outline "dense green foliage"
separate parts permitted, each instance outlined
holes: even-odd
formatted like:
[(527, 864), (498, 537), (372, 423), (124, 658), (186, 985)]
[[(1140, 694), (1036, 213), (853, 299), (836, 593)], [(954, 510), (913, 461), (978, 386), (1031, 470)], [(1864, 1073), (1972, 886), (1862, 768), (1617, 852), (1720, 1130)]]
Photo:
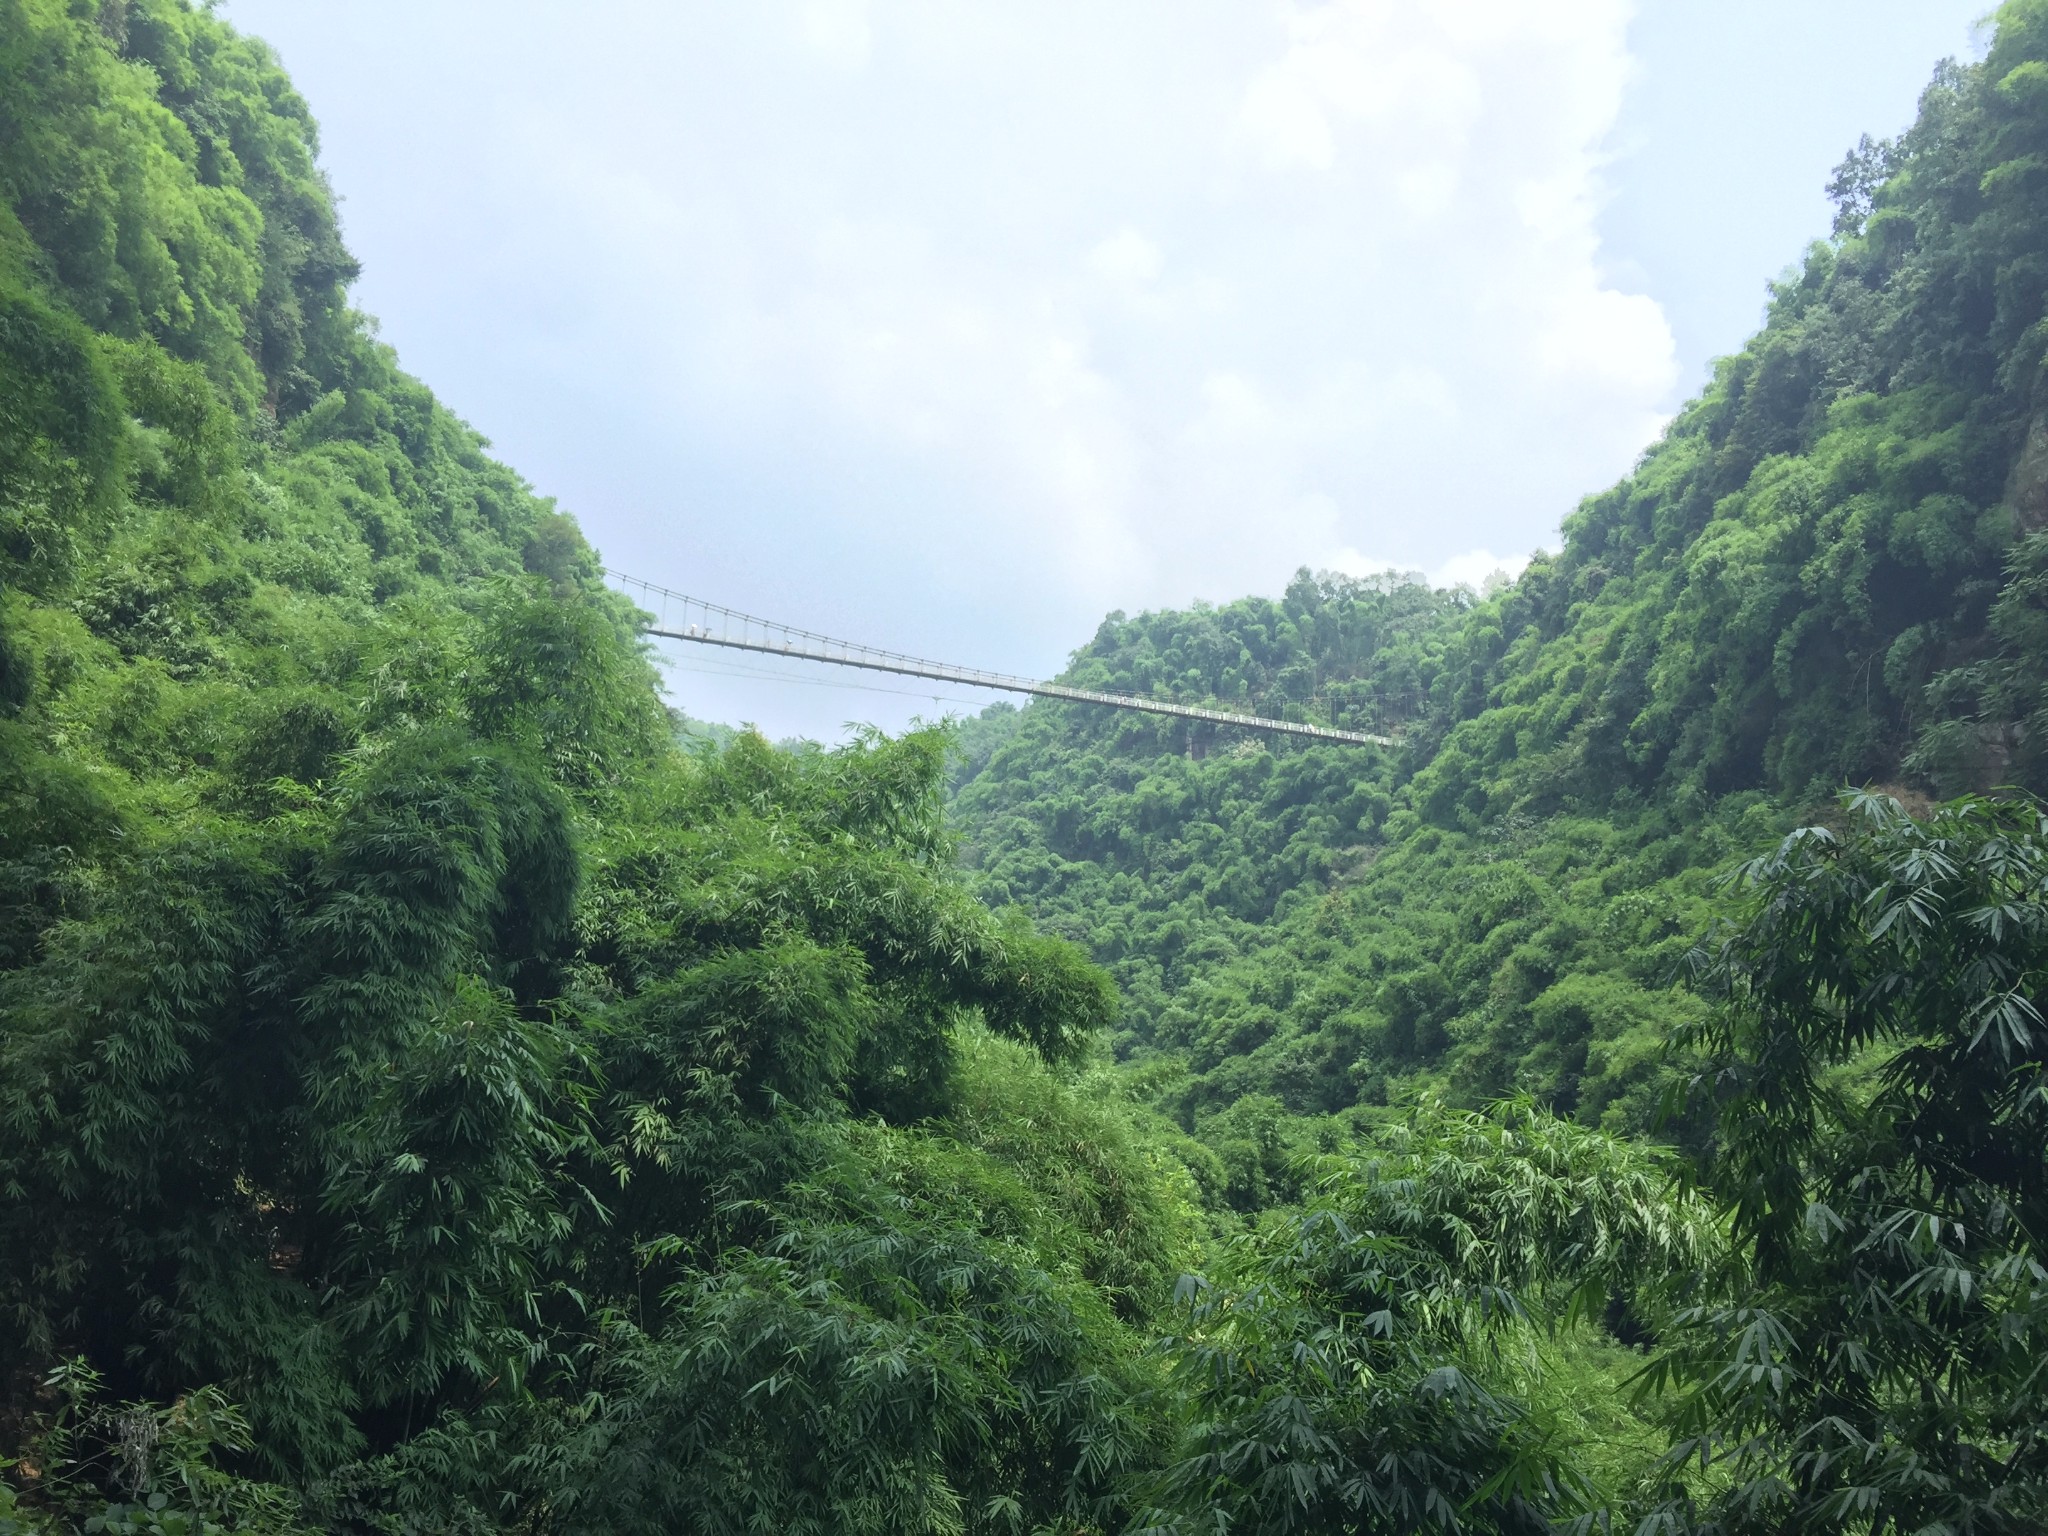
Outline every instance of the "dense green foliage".
[[(143, 1530), (166, 1521), (423, 1529), (546, 1517), (564, 1529), (942, 1529), (999, 1495), (1035, 1522), (1089, 1509), (1158, 1432), (1129, 1406), (1144, 1389), (1140, 1328), (1192, 1257), (1193, 1226), (1169, 1160), (1054, 1074), (1111, 1016), (1109, 981), (1064, 944), (996, 920), (958, 888), (936, 793), (940, 739), (870, 740), (836, 753), (682, 745), (634, 631), (573, 525), (494, 462), (355, 316), (309, 117), (267, 51), (186, 4), (10, 0), (0, 11), (0, 349), (0, 657), (0, 1426), (38, 1507)], [(1021, 1127), (1064, 1128), (1057, 1155)]]
[(1808, 828), (1744, 869), (1748, 921), (1700, 959), (1706, 988), (1726, 1004), (1693, 1032), (1702, 1057), (1696, 1083), (1716, 1104), (1722, 1132), (1712, 1170), (1754, 1268), (1734, 1296), (1700, 1301), (1676, 1316), (1652, 1379), (1677, 1385), (1678, 1453), (1719, 1457), (1731, 1474), (1705, 1522), (1720, 1529), (1823, 1530), (1881, 1515), (1902, 1530), (2037, 1529), (2048, 1516), (2048, 1408), (2040, 1366), (2048, 1346), (2048, 1029), (2039, 1004), (2048, 979), (2048, 828), (2038, 806), (1962, 801), (1917, 824), (1888, 798), (1857, 800), (1849, 835)]
[(1665, 1173), (1641, 1151), (1520, 1105), (1488, 1117), (1428, 1107), (1369, 1156), (1323, 1159), (1306, 1213), (1236, 1243), (1220, 1262), (1218, 1288), (1200, 1287), (1188, 1312), (1189, 1335), (1168, 1345), (1191, 1415), (1184, 1455), (1162, 1478), (1167, 1509), (1209, 1508), (1219, 1528), (1257, 1532), (1426, 1529), (1452, 1511), (1481, 1530), (1542, 1532), (1562, 1518), (1603, 1507), (1557, 1421), (1563, 1370), (1537, 1385), (1536, 1402), (1509, 1395), (1504, 1356), (1535, 1343), (1539, 1324), (1554, 1325), (1617, 1298), (1649, 1312), (1667, 1278), (1695, 1273), (1720, 1252), (1718, 1234), (1702, 1202), (1672, 1195)]
[(1636, 1520), (1656, 1531), (2034, 1531), (2048, 1515), (2040, 1391), (2046, 825), (2033, 801), (1859, 799), (1786, 836), (1845, 777), (2040, 784), (2048, 254), (2032, 188), (2048, 147), (2048, 4), (2008, 6), (1987, 64), (1940, 74), (1914, 132), (1844, 166), (1838, 235), (1780, 288), (1769, 326), (1621, 487), (1580, 509), (1561, 554), (1490, 597), (1304, 577), (1280, 601), (1108, 622), (1074, 668), (1081, 681), (1400, 731), (1397, 752), (1280, 748), (1047, 705), (828, 751), (704, 727), (666, 709), (625, 606), (575, 529), (404, 372), (357, 313), (308, 114), (267, 52), (186, 0), (0, 0), (0, 1532), (1518, 1532)]

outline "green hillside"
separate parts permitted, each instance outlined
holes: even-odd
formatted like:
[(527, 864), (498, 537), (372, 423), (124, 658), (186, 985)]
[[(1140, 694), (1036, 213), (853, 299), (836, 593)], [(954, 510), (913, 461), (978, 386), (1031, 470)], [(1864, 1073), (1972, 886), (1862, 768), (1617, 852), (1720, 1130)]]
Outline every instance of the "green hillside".
[(1642, 1133), (1655, 1117), (1666, 1037), (1698, 1012), (1677, 964), (1709, 917), (1718, 871), (1829, 804), (1843, 784), (1890, 784), (1936, 795), (2009, 783), (2042, 789), (2048, 638), (2048, 202), (2041, 150), (2048, 87), (2010, 14), (1987, 66), (1941, 69), (1900, 141), (1860, 147), (1836, 177), (1837, 229), (1773, 288), (1767, 323), (1621, 482), (1566, 519), (1562, 549), (1489, 598), (1303, 573), (1280, 599), (1109, 620), (1076, 658), (1069, 679), (1399, 734), (1389, 753), (1207, 732), (1044, 702), (988, 727), (953, 799), (976, 889), (1089, 946), (1124, 990), (1118, 1055), (1143, 1063), (1145, 1088), (1228, 1157), (1235, 1205), (1264, 1205), (1285, 1168), (1268, 1126), (1307, 1146), (1314, 1116), (1366, 1112), (1430, 1086), (1471, 1102), (1517, 1092), (1596, 1124)]
[[(1107, 982), (1066, 947), (997, 921), (958, 890), (940, 817), (937, 736), (786, 754), (746, 737), (717, 751), (664, 709), (629, 606), (605, 589), (583, 537), (398, 365), (345, 295), (356, 268), (339, 241), (310, 115), (266, 49), (180, 0), (0, 3), (0, 1201), (0, 1459), (0, 1529), (159, 1529), (149, 1504), (215, 1529), (452, 1530), (488, 1525), (671, 1529), (679, 1508), (797, 1531), (838, 1505), (873, 1508), (883, 1530), (1003, 1494), (1036, 1521), (1088, 1507), (1151, 1430), (1130, 1428), (1141, 1325), (1191, 1258), (1192, 1216), (1137, 1134), (1050, 1073), (1108, 1014)], [(764, 1412), (747, 1394), (781, 1338), (797, 1338), (813, 1393), (803, 1413)], [(701, 1338), (751, 1328), (754, 1353), (705, 1353)], [(905, 1374), (878, 1402), (868, 1373), (881, 1356)], [(650, 1469), (648, 1439), (692, 1453)]]
[[(1841, 230), (1777, 296), (1770, 325), (1622, 487), (1580, 509), (1561, 555), (1490, 598), (1304, 577), (1279, 601), (1105, 623), (1076, 679), (1394, 731), (1397, 751), (1287, 747), (1047, 704), (828, 751), (708, 728), (665, 706), (630, 606), (605, 588), (581, 532), (404, 371), (358, 312), (309, 113), (268, 51), (190, 0), (0, 0), (0, 1536), (490, 1532), (988, 1536), (1040, 1533), (2035, 1532), (2048, 1522), (2048, 1271), (2048, 820), (2025, 794), (1933, 804), (1922, 792), (2041, 780), (2048, 251), (2048, 0), (2008, 5), (1987, 62), (1940, 75), (1914, 132), (1844, 170)], [(1838, 802), (1844, 779), (1910, 787)]]

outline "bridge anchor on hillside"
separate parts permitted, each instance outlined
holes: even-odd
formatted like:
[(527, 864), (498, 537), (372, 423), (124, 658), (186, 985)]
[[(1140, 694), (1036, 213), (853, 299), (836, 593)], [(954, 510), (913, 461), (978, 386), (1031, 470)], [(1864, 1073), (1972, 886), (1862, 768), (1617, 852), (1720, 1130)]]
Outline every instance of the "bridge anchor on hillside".
[(989, 689), (1106, 706), (1291, 737), (1385, 747), (1397, 744), (1386, 736), (1082, 688), (928, 660), (837, 639), (734, 610), (609, 569), (605, 574), (638, 591), (642, 604), (658, 617), (644, 632), (654, 637)]

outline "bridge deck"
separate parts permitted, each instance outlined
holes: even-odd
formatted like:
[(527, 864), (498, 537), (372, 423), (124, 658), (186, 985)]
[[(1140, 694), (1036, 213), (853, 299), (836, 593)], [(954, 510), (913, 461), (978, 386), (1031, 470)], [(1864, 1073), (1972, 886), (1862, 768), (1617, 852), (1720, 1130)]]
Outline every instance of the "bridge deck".
[[(900, 675), (1202, 721), (1266, 733), (1358, 745), (1395, 746), (1391, 737), (1082, 688), (932, 661), (837, 640), (696, 599), (612, 570), (606, 573), (641, 590), (642, 602), (658, 598), (663, 615), (644, 632), (654, 637)], [(669, 613), (680, 607), (681, 621), (671, 622)]]

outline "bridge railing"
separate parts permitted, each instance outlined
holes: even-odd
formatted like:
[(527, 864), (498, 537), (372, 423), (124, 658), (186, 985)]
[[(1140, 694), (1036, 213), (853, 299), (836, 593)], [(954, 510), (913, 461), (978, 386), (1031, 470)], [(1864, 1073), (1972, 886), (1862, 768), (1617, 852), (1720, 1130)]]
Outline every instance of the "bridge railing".
[(762, 654), (775, 655), (997, 690), (1094, 704), (1295, 737), (1388, 747), (1397, 743), (1386, 736), (1194, 706), (1130, 695), (1082, 688), (935, 661), (837, 639), (710, 602), (607, 568), (606, 575), (640, 592), (642, 604), (655, 620), (645, 631), (652, 636)]

